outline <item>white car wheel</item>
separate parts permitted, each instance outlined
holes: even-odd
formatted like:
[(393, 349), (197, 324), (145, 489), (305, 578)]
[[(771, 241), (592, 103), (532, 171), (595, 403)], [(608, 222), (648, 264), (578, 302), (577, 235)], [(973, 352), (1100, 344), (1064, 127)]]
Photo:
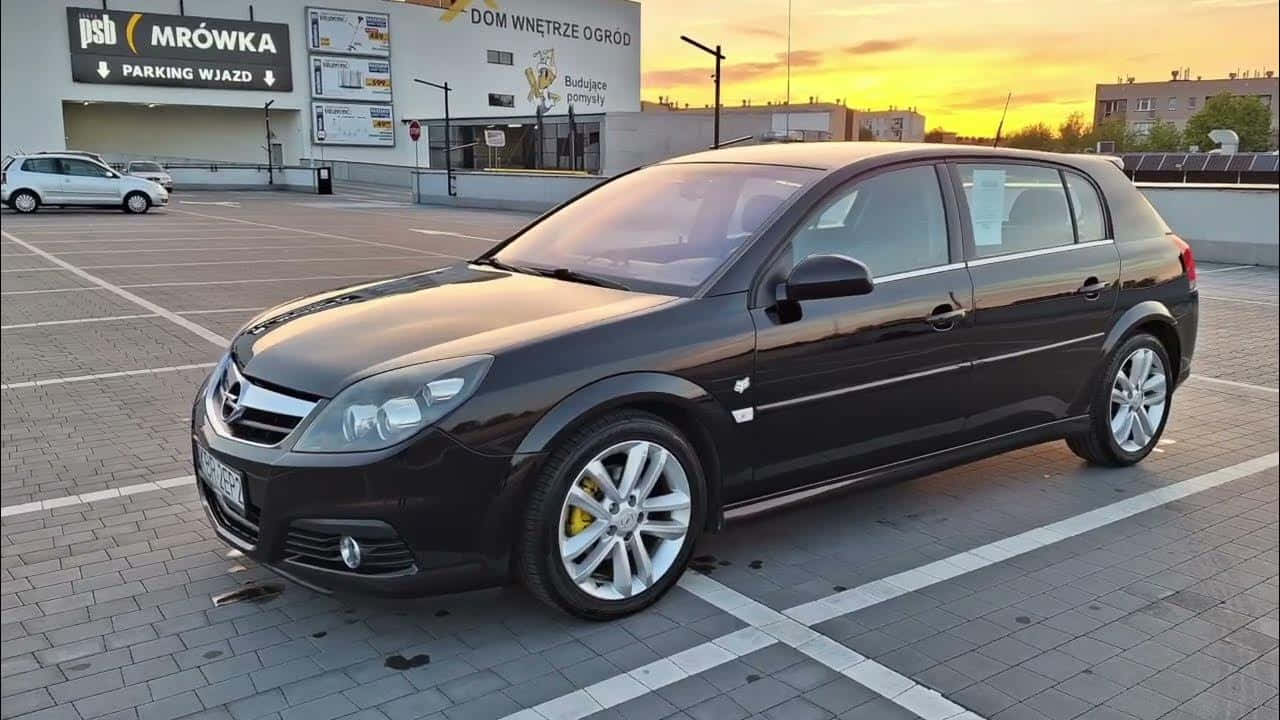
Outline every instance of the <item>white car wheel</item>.
[(124, 205), (126, 211), (135, 214), (141, 214), (147, 212), (151, 205), (149, 198), (144, 193), (138, 192), (132, 192), (125, 198)]

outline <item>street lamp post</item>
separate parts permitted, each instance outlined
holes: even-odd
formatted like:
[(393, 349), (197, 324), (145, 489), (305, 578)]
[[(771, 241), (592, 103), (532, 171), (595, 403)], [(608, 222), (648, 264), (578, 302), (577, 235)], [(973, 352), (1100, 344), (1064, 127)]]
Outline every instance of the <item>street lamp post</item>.
[(269, 100), (264, 103), (264, 110), (266, 129), (266, 149), (269, 180), (269, 185), (273, 185), (273, 171), (271, 151), (271, 140), (272, 136), (270, 122), (270, 108), (275, 100)]
[(717, 44), (713, 49), (696, 41), (685, 35), (680, 35), (682, 40), (710, 54), (715, 57), (715, 68), (714, 77), (715, 83), (713, 148), (718, 148), (720, 144), (721, 69), (721, 63), (725, 58), (721, 51), (721, 46)]
[[(444, 131), (445, 163), (447, 186), (447, 195), (455, 196), (454, 182), (451, 157), (452, 151), (451, 142), (449, 104), (449, 94), (452, 90), (447, 82), (441, 84), (420, 79), (414, 78), (414, 82), (434, 87), (443, 91), (444, 95)], [(428, 148), (430, 141), (430, 135), (428, 131)]]

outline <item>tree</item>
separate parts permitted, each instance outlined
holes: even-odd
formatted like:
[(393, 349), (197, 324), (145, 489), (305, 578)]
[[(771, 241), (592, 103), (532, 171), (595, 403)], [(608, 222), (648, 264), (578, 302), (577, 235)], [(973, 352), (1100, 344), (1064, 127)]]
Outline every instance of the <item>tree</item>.
[(1113, 118), (1105, 120), (1089, 129), (1083, 139), (1085, 148), (1095, 148), (1099, 141), (1112, 141), (1116, 143), (1115, 152), (1123, 152), (1135, 150), (1138, 145), (1138, 140), (1122, 118)]
[(1083, 114), (1077, 111), (1070, 114), (1064, 122), (1058, 126), (1059, 149), (1064, 152), (1080, 152), (1091, 146), (1088, 142), (1088, 135), (1091, 129), (1086, 125)]
[(1157, 152), (1164, 151), (1168, 152), (1182, 150), (1185, 144), (1182, 132), (1173, 123), (1165, 121), (1157, 121), (1140, 142), (1140, 149), (1144, 151)]
[(1001, 143), (1008, 147), (1039, 150), (1054, 150), (1057, 141), (1051, 128), (1042, 122), (1026, 126), (1011, 134)]
[(1187, 121), (1183, 139), (1189, 144), (1198, 145), (1201, 150), (1208, 150), (1217, 146), (1207, 134), (1214, 129), (1233, 129), (1240, 137), (1239, 151), (1264, 151), (1269, 148), (1271, 140), (1271, 124), (1270, 111), (1258, 98), (1249, 96), (1235, 96), (1225, 92), (1205, 100), (1204, 107)]
[(924, 136), (924, 142), (929, 143), (942, 143), (947, 133), (945, 129), (940, 126), (938, 126), (926, 132)]

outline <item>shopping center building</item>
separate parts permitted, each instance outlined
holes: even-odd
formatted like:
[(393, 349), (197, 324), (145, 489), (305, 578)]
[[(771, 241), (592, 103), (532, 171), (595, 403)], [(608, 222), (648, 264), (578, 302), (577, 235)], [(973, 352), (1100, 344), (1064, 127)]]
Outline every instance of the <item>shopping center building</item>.
[[(226, 1), (221, 0), (3, 0), (0, 148), (3, 152), (73, 149), (99, 152), (114, 160), (131, 158), (260, 162), (291, 165), (308, 160), (339, 160), (411, 166), (417, 149), (421, 166), (443, 166), (445, 92), (415, 79), (447, 86), (454, 162), (469, 167), (601, 170), (601, 125), (610, 114), (640, 111), (640, 5), (627, 0), (347, 0), (324, 7), (305, 0)], [(422, 122), (423, 144), (410, 141), (409, 120)]]

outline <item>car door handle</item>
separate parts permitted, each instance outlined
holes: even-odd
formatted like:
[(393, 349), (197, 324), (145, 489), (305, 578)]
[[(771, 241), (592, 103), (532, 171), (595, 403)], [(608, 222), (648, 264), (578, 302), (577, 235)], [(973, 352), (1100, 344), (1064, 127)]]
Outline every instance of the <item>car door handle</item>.
[(935, 330), (942, 331), (948, 330), (952, 328), (957, 320), (962, 319), (968, 312), (963, 308), (954, 309), (949, 305), (942, 305), (934, 309), (933, 313), (926, 317), (925, 320), (934, 327)]
[(1085, 283), (1077, 290), (1077, 294), (1082, 294), (1089, 300), (1093, 300), (1099, 297), (1101, 292), (1105, 290), (1109, 287), (1109, 283), (1100, 281), (1092, 277), (1087, 279)]

